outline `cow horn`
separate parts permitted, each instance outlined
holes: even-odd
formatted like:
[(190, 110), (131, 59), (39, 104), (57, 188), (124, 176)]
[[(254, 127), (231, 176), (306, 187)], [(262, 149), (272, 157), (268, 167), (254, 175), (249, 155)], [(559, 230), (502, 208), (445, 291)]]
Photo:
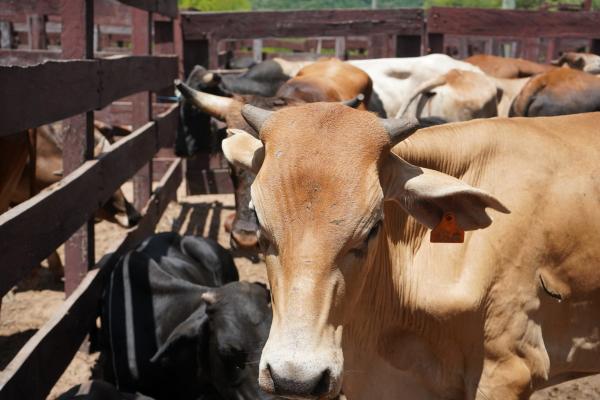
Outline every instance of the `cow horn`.
[(359, 94), (355, 97), (351, 99), (343, 101), (341, 103), (345, 105), (352, 108), (356, 108), (364, 101), (365, 97), (361, 92), (360, 94)]
[(410, 118), (404, 117), (402, 118), (394, 118), (380, 119), (383, 126), (387, 132), (390, 138), (390, 141), (394, 144), (398, 143), (404, 140), (414, 133), (419, 127), (419, 121), (414, 118)]
[(265, 122), (274, 112), (247, 104), (242, 107), (242, 115), (249, 125), (257, 131), (255, 132), (259, 132)]
[(179, 80), (175, 80), (175, 85), (185, 98), (190, 101), (201, 110), (220, 120), (224, 120), (230, 108), (236, 100), (231, 98), (214, 95), (200, 91), (194, 89)]

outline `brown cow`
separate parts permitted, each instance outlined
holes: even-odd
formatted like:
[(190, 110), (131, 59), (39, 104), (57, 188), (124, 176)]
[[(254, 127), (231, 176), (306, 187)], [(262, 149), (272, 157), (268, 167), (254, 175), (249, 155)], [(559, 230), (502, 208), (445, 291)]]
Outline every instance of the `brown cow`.
[(29, 152), (29, 145), (28, 134), (26, 131), (17, 134), (0, 137), (0, 214), (6, 211), (9, 207), (14, 192), (19, 183), (22, 174), (26, 166)]
[[(243, 104), (251, 104), (267, 109), (278, 109), (301, 104), (320, 101), (337, 102), (349, 100), (365, 111), (372, 91), (372, 82), (368, 75), (360, 69), (349, 64), (336, 59), (322, 59), (314, 63), (303, 67), (296, 76), (285, 83), (281, 86), (274, 97), (246, 96), (236, 95), (232, 98), (217, 96), (194, 90), (181, 82), (177, 86), (184, 96), (201, 110), (220, 120), (225, 121), (228, 127), (232, 129), (243, 129), (253, 133), (252, 128), (246, 123), (241, 114)], [(258, 227), (255, 214), (249, 207), (250, 198), (249, 186), (254, 179), (254, 174), (246, 170), (240, 170), (232, 165), (232, 179), (235, 187), (236, 207), (236, 215), (231, 228), (232, 246), (242, 248), (254, 248), (258, 242), (256, 234)], [(364, 97), (361, 103), (350, 100), (356, 99), (361, 93)]]
[[(33, 181), (29, 170), (25, 169), (21, 175), (19, 182), (10, 199), (13, 206), (28, 199), (35, 194), (60, 180), (63, 174), (62, 169), (63, 149), (62, 125), (61, 122), (42, 126), (31, 131), (37, 135), (36, 144), (36, 164), (35, 177)], [(135, 225), (140, 218), (139, 214), (124, 196), (123, 192), (119, 188), (111, 197), (96, 213), (96, 219), (101, 220), (106, 220), (127, 228)], [(94, 153), (95, 157), (107, 150), (110, 144), (97, 127), (106, 129), (105, 125), (95, 123), (94, 142), (95, 140)]]
[(549, 382), (560, 382), (577, 373), (600, 372), (600, 229), (599, 142), (597, 138), (600, 113), (541, 118), (494, 118), (449, 124), (419, 130), (407, 139), (416, 128), (414, 120), (381, 120), (372, 114), (329, 103), (317, 103), (270, 112), (246, 105), (242, 113), (260, 134), (260, 140), (240, 130), (223, 142), (224, 153), (233, 162), (257, 172), (251, 196), (260, 221), (260, 236), (272, 292), (273, 324), (261, 357), (259, 382), (264, 391), (293, 399), (331, 399), (342, 389), (349, 399), (472, 400), (520, 400)]
[(596, 111), (600, 111), (600, 78), (596, 76), (577, 70), (568, 68), (559, 68), (531, 78), (531, 79), (523, 88), (512, 104), (510, 116), (546, 116), (572, 114)]
[[(32, 180), (31, 171), (27, 168), (21, 168), (16, 178), (16, 183), (10, 185), (10, 179), (0, 177), (1, 186), (2, 190), (10, 191), (7, 195), (8, 200), (11, 205), (16, 205), (27, 200), (40, 191), (59, 181), (63, 175), (63, 131), (62, 123), (59, 122), (28, 130), (28, 134), (36, 136), (34, 153), (36, 157), (35, 168), (35, 176)], [(117, 224), (123, 227), (131, 227), (137, 225), (140, 215), (124, 196), (123, 192), (119, 188), (111, 197), (95, 214), (97, 220), (106, 220)], [(95, 122), (94, 141), (95, 139), (94, 155), (97, 156), (108, 149), (109, 143), (105, 137), (101, 134), (101, 130), (108, 132), (109, 128), (104, 124)], [(62, 275), (62, 263), (58, 255), (55, 251), (48, 259), (49, 270), (58, 278)], [(7, 147), (0, 144), (0, 151), (9, 151), (17, 153), (13, 147)], [(27, 162), (27, 143), (25, 143), (25, 158), (23, 164)], [(14, 172), (19, 171), (17, 163), (13, 163)], [(125, 132), (122, 127), (117, 131), (121, 134)], [(23, 135), (26, 141), (27, 136)]]
[(467, 58), (463, 60), (477, 66), (488, 75), (499, 78), (521, 78), (535, 75), (555, 69), (557, 67), (550, 65), (546, 65), (537, 63), (519, 58), (511, 58), (479, 54)]

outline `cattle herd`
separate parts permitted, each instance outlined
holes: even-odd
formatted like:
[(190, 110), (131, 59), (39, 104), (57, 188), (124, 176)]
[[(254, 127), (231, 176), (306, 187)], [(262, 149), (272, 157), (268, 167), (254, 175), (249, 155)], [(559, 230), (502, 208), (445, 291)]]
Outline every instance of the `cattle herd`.
[[(256, 64), (239, 76), (221, 75), (197, 65), (185, 82), (175, 82), (183, 103), (176, 152), (189, 157), (209, 143), (218, 144), (229, 163), (235, 190), (236, 215), (229, 225), (232, 247), (260, 251), (264, 256), (270, 286), (240, 281), (230, 251), (206, 238), (165, 233), (153, 235), (119, 260), (103, 296), (100, 335), (102, 380), (89, 381), (64, 393), (59, 399), (391, 399), (525, 400), (537, 389), (600, 371), (600, 113), (600, 55), (567, 52), (550, 65), (480, 54), (461, 61), (439, 54), (420, 57), (346, 61), (325, 59), (297, 62), (275, 59)], [(5, 178), (0, 205), (21, 201), (44, 186), (26, 175), (27, 143), (24, 139), (21, 152), (7, 152), (21, 168)], [(102, 216), (129, 227), (139, 216), (119, 192)], [(58, 142), (40, 127), (37, 156), (50, 152), (40, 145)], [(60, 168), (50, 162), (45, 175), (60, 176)]]

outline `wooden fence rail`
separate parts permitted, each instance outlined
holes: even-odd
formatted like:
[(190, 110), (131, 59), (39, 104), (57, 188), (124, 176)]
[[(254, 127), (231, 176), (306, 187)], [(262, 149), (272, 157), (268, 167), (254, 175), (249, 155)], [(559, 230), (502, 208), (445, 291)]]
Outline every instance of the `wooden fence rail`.
[(98, 315), (97, 305), (107, 278), (120, 257), (153, 232), (157, 223), (170, 201), (175, 199), (176, 190), (181, 182), (181, 160), (174, 160), (142, 212), (143, 217), (135, 228), (131, 230), (124, 239), (110, 250), (99, 263), (99, 267), (89, 272), (78, 287), (59, 309), (53, 318), (28, 341), (3, 372), (0, 382), (0, 400), (29, 399), (44, 399), (69, 363)]
[(177, 75), (177, 56), (119, 56), (109, 59), (64, 61), (49, 61), (39, 65), (27, 67), (7, 67), (0, 69), (0, 104), (4, 105), (0, 118), (0, 136), (12, 134), (25, 129), (38, 126), (68, 117), (72, 115), (101, 108), (116, 100), (131, 94), (146, 90), (156, 91), (172, 85), (173, 77)]
[[(87, 270), (94, 265), (93, 214), (120, 185), (143, 169), (151, 171), (153, 159), (162, 147), (172, 146), (179, 121), (179, 105), (174, 104), (152, 119), (152, 92), (166, 91), (172, 94), (172, 82), (179, 74), (177, 56), (151, 56), (152, 42), (151, 22), (158, 20), (161, 24), (160, 47), (176, 53), (174, 20), (154, 19), (151, 12), (162, 13), (169, 17), (177, 17), (177, 0), (126, 0), (121, 2), (139, 7), (130, 14), (135, 55), (94, 59), (93, 42), (94, 5), (111, 8), (111, 2), (103, 0), (24, 0), (18, 2), (10, 0), (7, 9), (24, 12), (39, 36), (29, 43), (44, 42), (46, 15), (59, 13), (61, 17), (61, 53), (49, 51), (26, 54), (11, 50), (3, 51), (1, 55), (19, 59), (54, 58), (60, 55), (61, 59), (27, 67), (18, 66), (0, 67), (0, 103), (4, 106), (0, 115), (0, 137), (66, 118), (63, 167), (66, 175), (61, 181), (29, 200), (0, 215), (0, 298), (61, 244), (65, 243), (65, 291), (69, 296), (58, 312), (23, 347), (0, 376), (0, 399), (44, 399), (72, 358), (97, 317), (99, 300), (106, 280), (119, 257), (153, 232), (169, 201), (175, 198), (182, 174), (180, 160), (161, 158), (157, 164), (161, 166), (162, 178), (153, 192), (150, 172), (133, 194), (141, 208), (141, 220), (111, 252), (103, 257), (98, 269)], [(116, 143), (106, 152), (94, 159), (91, 151), (93, 140), (92, 129), (93, 111), (131, 94), (126, 109), (136, 130)], [(41, 12), (28, 15), (31, 8)], [(7, 11), (2, 7), (0, 17)]]
[(100, 206), (105, 203), (115, 190), (150, 160), (158, 150), (171, 142), (178, 123), (178, 105), (175, 105), (154, 122), (148, 123), (114, 145), (110, 151), (93, 160), (87, 162), (46, 191), (0, 215), (0, 235), (3, 239), (0, 243), (0, 296), (5, 294), (13, 286), (26, 276), (32, 268), (38, 264), (65, 241), (69, 236), (91, 217)]

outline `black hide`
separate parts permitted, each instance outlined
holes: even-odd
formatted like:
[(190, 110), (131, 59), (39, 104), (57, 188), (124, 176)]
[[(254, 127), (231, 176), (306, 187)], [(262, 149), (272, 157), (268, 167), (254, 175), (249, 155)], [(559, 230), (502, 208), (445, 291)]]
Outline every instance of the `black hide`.
[(105, 377), (122, 391), (143, 393), (158, 399), (259, 399), (268, 397), (260, 393), (257, 385), (258, 361), (269, 331), (271, 319), (268, 290), (260, 285), (237, 281), (238, 276), (230, 254), (215, 242), (192, 236), (181, 237), (174, 233), (162, 233), (151, 237), (121, 259), (112, 274), (103, 301), (102, 325), (106, 360)]
[(73, 387), (58, 397), (57, 400), (154, 400), (151, 398), (140, 394), (122, 393), (117, 390), (114, 386), (106, 382), (98, 380), (93, 380)]

